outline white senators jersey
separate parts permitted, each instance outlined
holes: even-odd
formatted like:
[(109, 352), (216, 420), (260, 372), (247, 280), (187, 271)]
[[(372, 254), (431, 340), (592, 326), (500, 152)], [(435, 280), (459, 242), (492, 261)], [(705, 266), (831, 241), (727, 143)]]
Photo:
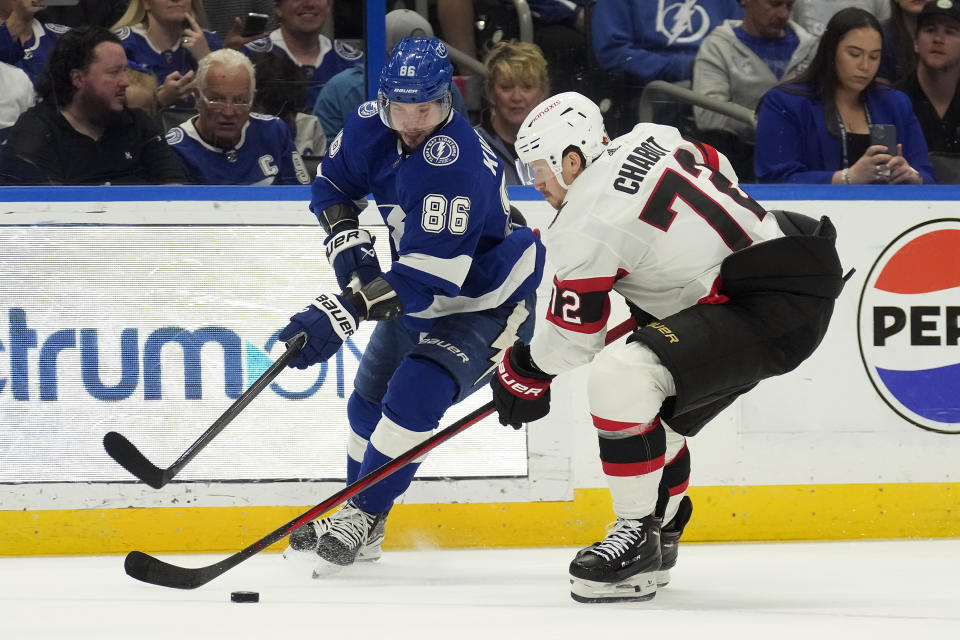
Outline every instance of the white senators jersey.
[(556, 270), (547, 322), (539, 324), (530, 348), (533, 360), (544, 372), (556, 374), (590, 361), (603, 346), (610, 306), (609, 293), (614, 291), (656, 318), (663, 318), (699, 302), (716, 301), (720, 263), (734, 251), (783, 235), (773, 216), (740, 189), (729, 161), (712, 147), (684, 139), (674, 127), (643, 123), (610, 143), (605, 153), (575, 179), (551, 226), (543, 234), (547, 254)]

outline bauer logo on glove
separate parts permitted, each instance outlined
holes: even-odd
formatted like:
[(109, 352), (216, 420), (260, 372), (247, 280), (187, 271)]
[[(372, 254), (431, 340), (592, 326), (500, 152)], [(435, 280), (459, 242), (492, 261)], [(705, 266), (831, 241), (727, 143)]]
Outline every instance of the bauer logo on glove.
[(290, 363), (290, 367), (304, 369), (314, 364), (326, 361), (338, 351), (346, 339), (355, 333), (359, 321), (357, 311), (346, 299), (334, 294), (321, 294), (307, 307), (290, 318), (290, 322), (279, 334), (279, 339), (285, 342), (302, 331), (307, 334), (307, 343), (296, 357)]

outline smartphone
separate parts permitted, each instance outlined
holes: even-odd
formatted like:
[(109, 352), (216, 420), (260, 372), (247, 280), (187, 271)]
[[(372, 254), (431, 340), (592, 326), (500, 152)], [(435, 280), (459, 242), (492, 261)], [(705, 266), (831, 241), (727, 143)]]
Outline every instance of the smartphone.
[[(884, 146), (889, 155), (897, 155), (897, 134), (896, 125), (890, 124), (870, 124), (870, 144)], [(878, 171), (878, 175), (889, 176), (890, 170), (887, 169)]]
[(896, 125), (890, 124), (870, 124), (870, 145), (881, 145), (887, 148), (886, 154), (896, 155), (897, 151), (897, 132)]
[(76, 6), (79, 4), (79, 0), (45, 0), (44, 4), (48, 7), (63, 7)]
[(242, 36), (247, 37), (263, 34), (265, 32), (269, 16), (265, 14), (257, 13), (248, 13), (243, 27)]

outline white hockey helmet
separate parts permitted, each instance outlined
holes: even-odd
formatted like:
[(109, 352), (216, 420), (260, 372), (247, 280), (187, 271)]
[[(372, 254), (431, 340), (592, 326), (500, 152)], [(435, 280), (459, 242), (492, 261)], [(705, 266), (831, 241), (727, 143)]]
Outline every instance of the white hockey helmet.
[(529, 113), (521, 125), (515, 144), (518, 157), (535, 175), (539, 171), (550, 171), (565, 189), (570, 187), (562, 179), (562, 159), (564, 150), (571, 146), (577, 146), (585, 160), (585, 167), (590, 165), (603, 151), (609, 141), (599, 107), (589, 99), (577, 92), (564, 92), (551, 97), (539, 104)]

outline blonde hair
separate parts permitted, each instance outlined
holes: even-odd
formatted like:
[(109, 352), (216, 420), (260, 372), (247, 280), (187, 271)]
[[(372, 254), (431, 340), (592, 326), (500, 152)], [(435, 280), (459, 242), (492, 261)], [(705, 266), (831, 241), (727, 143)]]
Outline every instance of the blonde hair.
[(158, 106), (156, 98), (156, 93), (158, 86), (158, 82), (156, 76), (151, 73), (128, 67), (127, 72), (127, 76), (129, 83), (128, 92), (130, 88), (140, 89), (140, 96), (144, 97), (148, 97), (147, 104), (137, 107), (142, 109), (152, 116), (156, 115), (158, 110)]
[(547, 96), (550, 92), (546, 61), (541, 50), (536, 44), (510, 40), (499, 42), (492, 47), (484, 58), (484, 65), (487, 71), (485, 88), (488, 99), (491, 94), (493, 88), (498, 79), (502, 78), (514, 84), (528, 84), (539, 85)]
[[(147, 7), (148, 0), (130, 0), (127, 10), (111, 28), (113, 30), (121, 28), (148, 24), (149, 14)], [(199, 25), (205, 29), (209, 26), (203, 0), (191, 0), (191, 5), (190, 12)]]
[(240, 69), (246, 71), (250, 79), (251, 90), (250, 95), (251, 101), (256, 91), (256, 82), (255, 71), (252, 63), (248, 57), (236, 50), (227, 48), (214, 51), (199, 61), (195, 79), (193, 85), (202, 93), (206, 87), (206, 76), (213, 65), (218, 64), (229, 70)]

